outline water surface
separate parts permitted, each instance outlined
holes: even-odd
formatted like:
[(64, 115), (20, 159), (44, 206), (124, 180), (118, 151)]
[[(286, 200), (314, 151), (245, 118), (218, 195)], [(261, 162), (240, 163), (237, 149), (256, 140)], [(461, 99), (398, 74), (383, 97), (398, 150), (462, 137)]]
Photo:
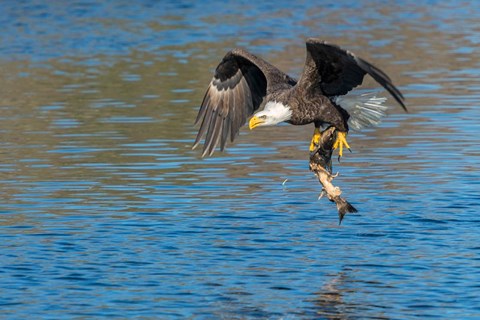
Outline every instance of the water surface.
[[(467, 2), (414, 1), (399, 3), (392, 1), (297, 3), (278, 1), (255, 4), (240, 2), (75, 1), (69, 4), (29, 0), (0, 3), (0, 70), (0, 176), (1, 182), (0, 231), (0, 309), (5, 319), (43, 318), (238, 319), (369, 319), (480, 319), (480, 249), (478, 232), (480, 201), (480, 151), (477, 135), (479, 131), (480, 63), (477, 54), (480, 41), (480, 5)], [(200, 159), (200, 151), (190, 149), (197, 130), (191, 125), (215, 66), (229, 49), (240, 46), (255, 52), (296, 77), (301, 72), (304, 59), (304, 39), (312, 35), (342, 45), (383, 68), (405, 94), (410, 114), (393, 105), (390, 114), (380, 127), (348, 136), (354, 151), (333, 167), (342, 173), (335, 181), (360, 212), (338, 225), (336, 207), (324, 199), (317, 201), (320, 186), (308, 169), (308, 143), (314, 128), (282, 126), (251, 131), (243, 129), (235, 144), (209, 158)], [(374, 81), (367, 80), (364, 87), (374, 87)]]

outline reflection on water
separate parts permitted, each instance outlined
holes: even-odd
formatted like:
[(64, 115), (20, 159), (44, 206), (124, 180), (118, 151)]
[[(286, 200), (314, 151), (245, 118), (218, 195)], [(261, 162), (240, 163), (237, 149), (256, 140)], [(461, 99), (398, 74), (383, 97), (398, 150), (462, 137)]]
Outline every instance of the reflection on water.
[[(7, 318), (28, 318), (31, 314), (51, 318), (92, 318), (115, 317), (230, 319), (352, 319), (356, 318), (397, 319), (435, 317), (480, 318), (478, 236), (475, 228), (480, 201), (478, 133), (480, 65), (475, 53), (479, 43), (478, 4), (454, 2), (368, 3), (289, 4), (286, 0), (253, 4), (210, 1), (206, 4), (182, 2), (73, 2), (70, 6), (33, 0), (1, 4), (3, 36), (0, 40), (0, 120), (1, 144), (0, 179), (2, 184), (0, 274), (2, 315)], [(405, 94), (411, 114), (403, 114), (397, 106), (379, 128), (349, 135), (353, 152), (334, 168), (342, 173), (337, 181), (360, 214), (347, 216), (344, 225), (338, 227), (335, 207), (324, 199), (318, 202), (319, 184), (308, 171), (307, 150), (312, 128), (283, 126), (242, 133), (235, 144), (211, 158), (202, 159), (190, 148), (197, 130), (192, 125), (200, 101), (217, 63), (229, 48), (243, 45), (295, 76), (303, 67), (305, 36), (320, 36), (353, 50), (386, 70)]]

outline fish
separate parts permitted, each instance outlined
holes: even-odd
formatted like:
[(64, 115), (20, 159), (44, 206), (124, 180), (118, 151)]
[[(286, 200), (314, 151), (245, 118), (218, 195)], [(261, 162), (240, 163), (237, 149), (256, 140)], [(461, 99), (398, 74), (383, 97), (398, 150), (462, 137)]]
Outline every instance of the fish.
[(355, 213), (359, 211), (344, 198), (341, 196), (342, 192), (340, 188), (333, 185), (332, 182), (334, 178), (338, 176), (338, 174), (332, 174), (332, 157), (334, 150), (334, 146), (337, 136), (337, 128), (330, 126), (321, 132), (321, 136), (313, 151), (310, 154), (309, 168), (316, 175), (323, 188), (319, 198), (326, 194), (328, 199), (336, 204), (339, 217), (339, 226), (347, 213)]

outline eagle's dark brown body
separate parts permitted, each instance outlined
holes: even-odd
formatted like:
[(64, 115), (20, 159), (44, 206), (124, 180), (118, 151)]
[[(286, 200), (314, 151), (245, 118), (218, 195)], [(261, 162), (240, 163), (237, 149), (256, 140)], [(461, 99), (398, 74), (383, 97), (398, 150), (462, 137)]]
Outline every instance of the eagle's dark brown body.
[(292, 111), (291, 119), (287, 122), (294, 125), (304, 125), (314, 123), (316, 127), (318, 127), (323, 124), (329, 124), (334, 126), (341, 131), (348, 131), (347, 121), (349, 116), (347, 112), (337, 105), (328, 97), (322, 94), (320, 90), (307, 94), (304, 92), (304, 88), (300, 86), (295, 86), (284, 92), (277, 98), (267, 96), (267, 101), (277, 101), (289, 106)]

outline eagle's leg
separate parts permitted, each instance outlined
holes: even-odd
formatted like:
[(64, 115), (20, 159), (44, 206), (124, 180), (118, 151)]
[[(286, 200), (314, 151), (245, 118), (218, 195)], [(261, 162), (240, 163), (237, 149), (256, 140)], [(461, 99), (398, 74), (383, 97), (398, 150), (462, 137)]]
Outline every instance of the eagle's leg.
[(310, 153), (311, 152), (315, 151), (319, 143), (321, 136), (320, 128), (319, 127), (315, 127), (314, 133), (312, 137), (311, 143), (309, 149)]
[(348, 149), (351, 152), (350, 146), (348, 144), (346, 140), (347, 132), (337, 131), (337, 138), (333, 146), (333, 149), (339, 149), (339, 160), (343, 155), (343, 149), (344, 147)]

